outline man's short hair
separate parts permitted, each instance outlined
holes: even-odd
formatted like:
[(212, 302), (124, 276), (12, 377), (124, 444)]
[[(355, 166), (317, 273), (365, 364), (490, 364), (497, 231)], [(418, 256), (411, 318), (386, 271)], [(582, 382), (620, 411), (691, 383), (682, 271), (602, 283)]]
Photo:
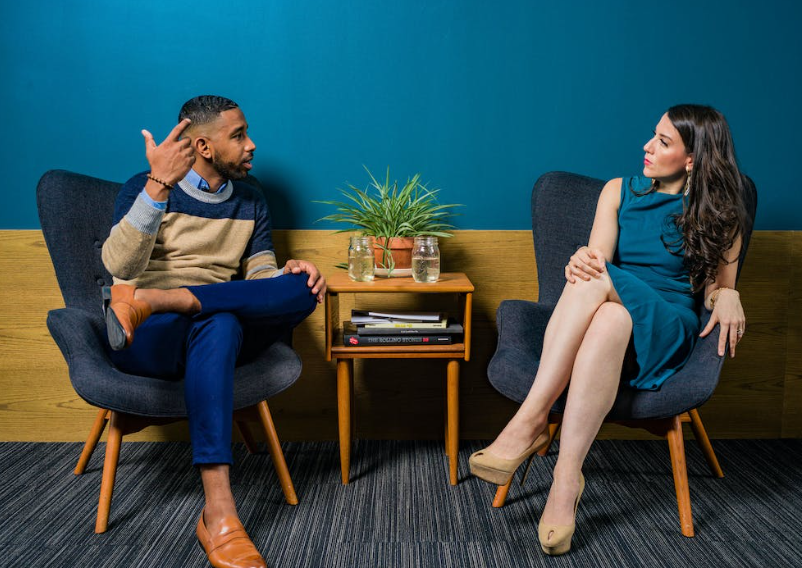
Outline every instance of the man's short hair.
[(183, 105), (178, 116), (178, 123), (187, 118), (192, 121), (192, 126), (197, 126), (214, 122), (222, 112), (233, 109), (239, 108), (236, 102), (224, 97), (209, 95), (203, 95), (192, 98)]

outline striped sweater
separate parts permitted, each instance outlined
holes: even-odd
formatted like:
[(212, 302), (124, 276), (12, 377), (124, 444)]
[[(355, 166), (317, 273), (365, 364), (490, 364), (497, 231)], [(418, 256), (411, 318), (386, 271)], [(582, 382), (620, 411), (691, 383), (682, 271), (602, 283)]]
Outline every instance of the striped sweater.
[(266, 201), (259, 190), (243, 182), (229, 182), (221, 193), (213, 194), (200, 190), (184, 179), (171, 191), (165, 212), (150, 205), (140, 194), (147, 181), (146, 172), (135, 176), (123, 185), (116, 200), (113, 227), (102, 249), (102, 261), (116, 282), (134, 285), (138, 287), (168, 289), (182, 286), (208, 284), (240, 279), (268, 278), (281, 275), (282, 270), (278, 269), (271, 236), (271, 223)]

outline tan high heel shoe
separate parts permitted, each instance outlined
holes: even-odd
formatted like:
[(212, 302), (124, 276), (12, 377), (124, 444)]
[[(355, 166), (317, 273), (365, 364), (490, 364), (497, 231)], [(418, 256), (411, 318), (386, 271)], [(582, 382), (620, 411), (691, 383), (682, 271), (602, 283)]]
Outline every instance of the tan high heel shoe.
[(565, 554), (570, 550), (572, 538), (576, 525), (575, 520), (579, 502), (585, 487), (585, 479), (580, 471), (580, 487), (575, 501), (574, 516), (574, 521), (569, 525), (549, 525), (542, 523), (542, 517), (538, 527), (538, 534), (543, 552), (553, 556)]
[(504, 485), (508, 483), (518, 468), (526, 459), (547, 446), (550, 438), (548, 425), (544, 430), (538, 435), (532, 444), (516, 457), (508, 459), (498, 457), (488, 452), (486, 448), (472, 454), (469, 460), (470, 470), (473, 475), (491, 483), (499, 485)]

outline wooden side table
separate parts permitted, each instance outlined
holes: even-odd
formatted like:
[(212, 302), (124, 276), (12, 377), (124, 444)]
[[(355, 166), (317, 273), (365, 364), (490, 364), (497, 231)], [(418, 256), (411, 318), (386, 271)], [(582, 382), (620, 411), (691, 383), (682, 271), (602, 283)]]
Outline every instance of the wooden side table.
[[(472, 294), (475, 288), (464, 273), (442, 273), (437, 283), (416, 283), (411, 277), (399, 278), (378, 278), (371, 282), (354, 282), (344, 273), (336, 273), (327, 279), (327, 288), (325, 301), (326, 361), (337, 360), (337, 386), (339, 433), (342, 482), (347, 485), (349, 481), (353, 388), (353, 359), (432, 358), (447, 359), (447, 390), (445, 439), (446, 451), (449, 458), (450, 485), (457, 485), (459, 421), (459, 360), (469, 361), (470, 354)], [(414, 345), (346, 346), (342, 344), (342, 331), (339, 320), (339, 294), (350, 293), (457, 294), (460, 300), (464, 333), (462, 343), (447, 345)]]

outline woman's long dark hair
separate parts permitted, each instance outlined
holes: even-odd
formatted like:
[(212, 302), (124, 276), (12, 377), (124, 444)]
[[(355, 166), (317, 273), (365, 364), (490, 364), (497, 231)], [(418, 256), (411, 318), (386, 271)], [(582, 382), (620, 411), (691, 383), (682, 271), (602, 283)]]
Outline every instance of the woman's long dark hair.
[(671, 107), (667, 112), (669, 119), (680, 135), (688, 153), (692, 153), (694, 158), (688, 194), (684, 199), (685, 206), (682, 213), (674, 216), (674, 223), (682, 236), (681, 243), (664, 243), (669, 250), (676, 250), (680, 246), (694, 291), (700, 291), (707, 283), (716, 280), (719, 263), (729, 261), (723, 255), (732, 248), (737, 237), (744, 234), (748, 220), (743, 197), (742, 179), (736, 160), (733, 142), (727, 121), (721, 113), (709, 106), (684, 104)]

